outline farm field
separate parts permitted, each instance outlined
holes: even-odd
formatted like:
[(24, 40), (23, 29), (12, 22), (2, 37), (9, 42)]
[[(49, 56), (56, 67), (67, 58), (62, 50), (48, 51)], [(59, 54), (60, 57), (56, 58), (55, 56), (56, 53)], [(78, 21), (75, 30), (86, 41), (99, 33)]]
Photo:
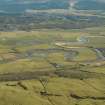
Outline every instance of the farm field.
[(85, 105), (100, 105), (105, 105), (105, 36), (105, 32), (104, 27), (98, 27), (96, 28), (89, 28), (73, 30), (74, 29), (68, 30), (59, 30), (61, 29), (55, 30), (39, 30), (27, 32), (23, 31), (7, 32), (0, 32), (0, 105)]

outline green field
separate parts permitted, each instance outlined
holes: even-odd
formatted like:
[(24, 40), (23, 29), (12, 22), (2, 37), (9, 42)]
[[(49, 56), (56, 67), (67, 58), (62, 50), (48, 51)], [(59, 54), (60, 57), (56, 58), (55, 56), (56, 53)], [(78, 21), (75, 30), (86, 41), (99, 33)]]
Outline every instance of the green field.
[[(105, 62), (104, 55), (103, 51), (105, 47), (105, 42), (104, 27), (100, 28), (93, 28), (89, 29), (89, 28), (81, 30), (45, 30), (29, 32), (23, 32), (19, 31), (15, 32), (1, 32), (0, 35), (0, 92), (0, 105), (104, 105), (105, 103)], [(82, 38), (82, 41), (77, 39)]]

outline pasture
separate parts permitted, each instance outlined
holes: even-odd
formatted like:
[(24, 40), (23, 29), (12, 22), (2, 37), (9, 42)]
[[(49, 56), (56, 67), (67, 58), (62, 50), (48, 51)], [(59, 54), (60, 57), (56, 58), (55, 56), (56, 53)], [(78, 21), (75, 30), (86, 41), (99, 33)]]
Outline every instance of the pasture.
[[(99, 105), (104, 105), (105, 101), (105, 61), (104, 57), (105, 41), (104, 28), (97, 28), (93, 28), (93, 30), (88, 28), (89, 29), (79, 30), (44, 30), (28, 32), (21, 31), (13, 32), (0, 32), (0, 89), (0, 105), (57, 105), (85, 105)], [(83, 37), (82, 41), (77, 39)], [(83, 39), (87, 39), (89, 41), (84, 41)]]

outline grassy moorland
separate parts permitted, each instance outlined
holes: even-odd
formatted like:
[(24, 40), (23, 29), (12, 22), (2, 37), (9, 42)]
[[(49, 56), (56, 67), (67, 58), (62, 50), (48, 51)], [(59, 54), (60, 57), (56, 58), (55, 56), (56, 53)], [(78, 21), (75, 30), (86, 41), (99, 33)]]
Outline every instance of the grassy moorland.
[(0, 89), (0, 105), (85, 105), (100, 105), (105, 105), (105, 57), (104, 59), (105, 53), (105, 34), (104, 27), (98, 28), (90, 28), (74, 30), (46, 30), (27, 32), (22, 31), (12, 32), (0, 32)]

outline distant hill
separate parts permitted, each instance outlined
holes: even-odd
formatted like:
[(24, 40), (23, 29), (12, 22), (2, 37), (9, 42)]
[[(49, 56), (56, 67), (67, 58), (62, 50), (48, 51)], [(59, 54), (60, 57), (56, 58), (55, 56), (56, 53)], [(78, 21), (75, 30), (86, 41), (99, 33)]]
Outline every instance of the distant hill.
[(0, 0), (0, 11), (11, 12), (23, 12), (28, 9), (36, 9), (40, 10), (47, 9), (67, 9), (69, 6), (69, 0)]
[(78, 0), (78, 1), (75, 6), (76, 9), (85, 10), (105, 10), (105, 0)]
[(15, 13), (19, 13), (23, 12), (22, 13), (26, 11), (27, 10), (39, 10), (54, 9), (69, 9), (70, 7), (71, 6), (76, 9), (79, 10), (105, 10), (105, 0), (0, 0), (0, 12)]

